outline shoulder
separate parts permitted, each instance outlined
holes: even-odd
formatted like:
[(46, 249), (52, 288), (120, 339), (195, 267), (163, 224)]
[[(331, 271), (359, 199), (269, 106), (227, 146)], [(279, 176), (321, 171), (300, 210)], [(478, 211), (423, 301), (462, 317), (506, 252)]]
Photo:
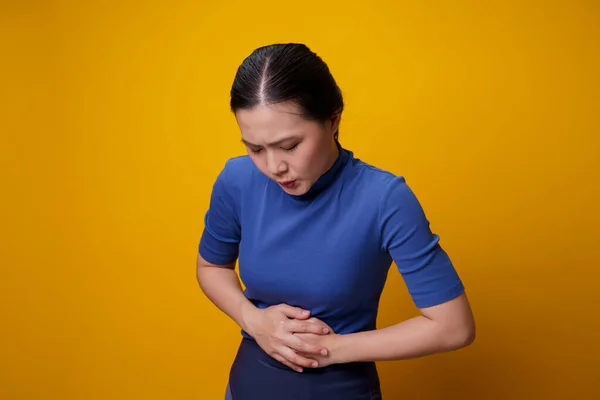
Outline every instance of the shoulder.
[(421, 220), (425, 219), (425, 213), (417, 196), (407, 181), (404, 175), (397, 174), (373, 165), (356, 158), (352, 158), (352, 177), (353, 185), (352, 195), (358, 208), (362, 210), (371, 209), (375, 212), (374, 216), (380, 224), (384, 226), (392, 221), (399, 224), (414, 220)]
[(229, 196), (238, 197), (244, 190), (260, 181), (266, 178), (257, 168), (248, 155), (241, 155), (227, 159), (224, 165), (220, 171), (215, 182), (213, 190), (226, 192)]
[(236, 156), (227, 159), (223, 168), (222, 173), (228, 177), (228, 179), (233, 179), (242, 178), (249, 173), (251, 169), (255, 168), (254, 164), (248, 155), (242, 155)]
[(372, 201), (377, 201), (385, 204), (386, 200), (392, 197), (402, 197), (411, 196), (412, 192), (407, 183), (405, 176), (396, 174), (388, 170), (383, 169), (353, 157), (352, 161), (353, 180), (359, 191), (370, 197)]

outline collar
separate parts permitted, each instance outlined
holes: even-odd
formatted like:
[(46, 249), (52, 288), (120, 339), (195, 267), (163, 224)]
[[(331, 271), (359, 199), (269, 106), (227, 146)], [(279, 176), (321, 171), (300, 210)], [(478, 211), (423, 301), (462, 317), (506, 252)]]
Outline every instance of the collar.
[(300, 201), (313, 199), (331, 185), (336, 179), (352, 155), (351, 151), (345, 150), (337, 140), (336, 144), (338, 148), (338, 156), (332, 167), (319, 177), (307, 192), (301, 195), (292, 195), (293, 198)]

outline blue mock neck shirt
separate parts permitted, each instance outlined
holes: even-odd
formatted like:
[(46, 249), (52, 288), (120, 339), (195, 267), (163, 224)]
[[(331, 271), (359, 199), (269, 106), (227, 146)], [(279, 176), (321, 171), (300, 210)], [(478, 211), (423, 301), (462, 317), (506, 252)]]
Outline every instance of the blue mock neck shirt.
[(434, 306), (455, 298), (463, 292), (464, 287), (450, 259), (439, 243), (439, 236), (431, 231), (429, 222), (418, 200), (403, 178), (365, 163), (338, 144), (339, 155), (333, 166), (315, 182), (307, 193), (297, 196), (284, 192), (279, 185), (260, 172), (247, 155), (229, 159), (214, 183), (199, 248), (200, 255), (208, 262), (218, 265), (228, 265), (238, 261), (239, 274), (245, 287), (245, 295), (256, 307), (263, 308), (283, 303), (309, 310), (312, 316), (325, 321), (338, 335), (375, 329), (380, 298), (391, 264), (395, 264), (415, 305), (419, 308)]

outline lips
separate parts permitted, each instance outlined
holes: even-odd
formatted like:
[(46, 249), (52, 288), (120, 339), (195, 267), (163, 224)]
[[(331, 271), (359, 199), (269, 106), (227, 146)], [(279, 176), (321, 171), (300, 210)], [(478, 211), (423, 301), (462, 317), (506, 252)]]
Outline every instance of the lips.
[(296, 181), (294, 180), (292, 181), (279, 181), (278, 183), (282, 186), (288, 188), (289, 188), (293, 187)]

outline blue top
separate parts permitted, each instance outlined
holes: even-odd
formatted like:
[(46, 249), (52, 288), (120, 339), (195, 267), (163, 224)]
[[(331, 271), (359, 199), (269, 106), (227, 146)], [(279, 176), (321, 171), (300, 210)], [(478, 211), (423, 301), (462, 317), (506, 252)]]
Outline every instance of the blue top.
[(237, 260), (246, 297), (259, 308), (284, 303), (312, 311), (310, 315), (325, 321), (336, 333), (343, 334), (375, 329), (378, 305), (390, 265), (394, 261), (416, 306), (420, 308), (437, 305), (458, 296), (465, 288), (445, 251), (440, 247), (438, 235), (432, 233), (425, 215), (417, 199), (403, 178), (372, 166), (354, 157), (353, 153), (339, 146), (340, 155), (330, 170), (320, 177), (306, 194), (295, 196), (284, 192), (277, 184), (260, 172), (247, 155), (229, 159), (215, 182), (199, 247), (200, 254), (208, 262), (219, 265), (231, 264)]

